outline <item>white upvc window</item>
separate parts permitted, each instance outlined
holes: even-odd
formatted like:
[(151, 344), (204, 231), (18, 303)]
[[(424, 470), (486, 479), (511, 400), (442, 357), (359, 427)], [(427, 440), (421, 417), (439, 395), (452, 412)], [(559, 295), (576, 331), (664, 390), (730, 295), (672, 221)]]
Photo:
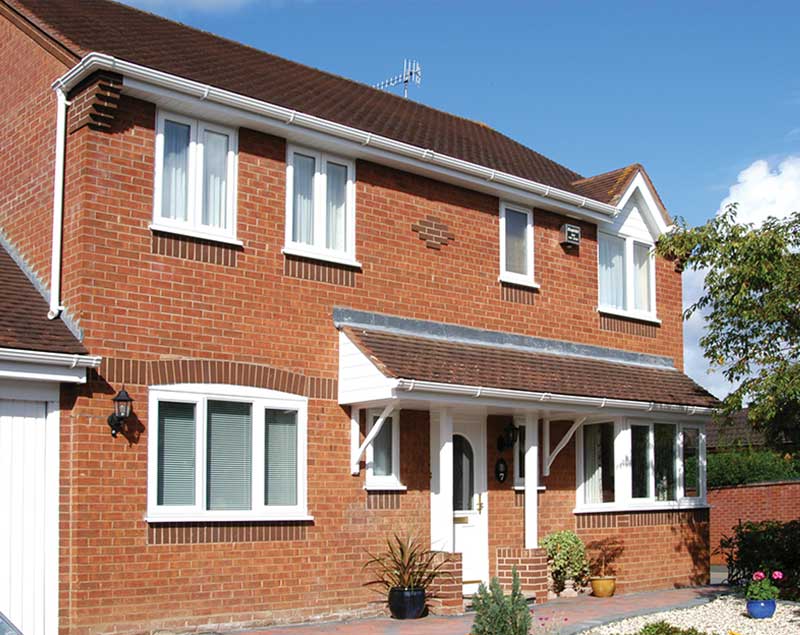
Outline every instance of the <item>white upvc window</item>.
[[(369, 490), (406, 490), (400, 479), (400, 453), (399, 414), (396, 410), (391, 416), (386, 418), (378, 434), (366, 449), (366, 480), (365, 487)], [(369, 409), (366, 414), (367, 418), (367, 435), (379, 418), (382, 410)]]
[(503, 282), (524, 286), (538, 288), (534, 276), (534, 236), (533, 211), (528, 208), (505, 202), (501, 202), (499, 215), (500, 239), (500, 274), (499, 279)]
[(307, 501), (307, 398), (275, 391), (238, 386), (185, 384), (150, 388), (149, 396), (148, 491), (147, 520), (151, 522), (277, 520), (308, 520)]
[(287, 149), (286, 228), (284, 253), (299, 256), (330, 261), (351, 266), (360, 266), (355, 256), (355, 163), (351, 160), (310, 149), (290, 145)]
[(234, 129), (160, 110), (157, 115), (156, 136), (154, 198), (154, 214), (151, 229), (188, 235), (211, 240), (241, 244), (236, 238), (236, 207), (238, 138)]
[(640, 241), (633, 238), (600, 231), (598, 235), (598, 269), (599, 311), (652, 321), (656, 321), (655, 288), (655, 257), (653, 244)]
[(645, 508), (650, 509), (694, 507), (705, 505), (706, 496), (705, 432), (703, 423), (679, 423), (620, 417), (612, 420), (599, 420), (584, 424), (577, 432), (576, 455), (577, 478), (576, 511), (595, 511)]

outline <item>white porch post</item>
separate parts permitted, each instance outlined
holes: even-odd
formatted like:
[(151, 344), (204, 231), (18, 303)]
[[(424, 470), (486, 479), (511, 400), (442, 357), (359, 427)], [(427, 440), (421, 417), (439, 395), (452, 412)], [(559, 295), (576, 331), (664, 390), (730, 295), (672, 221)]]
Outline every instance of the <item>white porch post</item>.
[(451, 412), (446, 409), (430, 411), (431, 507), (430, 513), (431, 521), (431, 549), (446, 552), (453, 552), (454, 545), (453, 536), (453, 462), (452, 439), (453, 426)]
[(524, 461), (525, 465), (524, 516), (525, 538), (525, 549), (533, 549), (538, 547), (538, 474), (539, 470), (538, 459), (538, 417), (536, 413), (528, 412), (521, 416), (516, 423), (525, 427), (525, 450)]

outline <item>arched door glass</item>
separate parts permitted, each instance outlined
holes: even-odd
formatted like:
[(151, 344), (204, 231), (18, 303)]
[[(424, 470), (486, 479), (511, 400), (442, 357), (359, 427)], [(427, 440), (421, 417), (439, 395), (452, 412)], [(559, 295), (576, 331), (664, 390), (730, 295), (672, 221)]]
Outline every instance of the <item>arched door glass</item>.
[(475, 486), (474, 469), (474, 454), (471, 444), (464, 436), (456, 434), (453, 438), (453, 511), (474, 511)]

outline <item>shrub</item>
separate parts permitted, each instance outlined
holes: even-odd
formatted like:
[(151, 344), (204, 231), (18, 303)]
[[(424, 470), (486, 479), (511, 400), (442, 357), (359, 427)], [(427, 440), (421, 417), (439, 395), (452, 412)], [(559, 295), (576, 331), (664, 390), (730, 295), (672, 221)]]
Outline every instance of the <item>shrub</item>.
[(800, 551), (797, 547), (800, 542), (800, 519), (783, 523), (778, 521), (744, 522), (734, 528), (732, 535), (723, 537), (720, 545), (727, 564), (729, 581), (733, 584), (745, 584), (756, 571), (780, 571), (784, 574), (781, 589), (781, 596), (785, 598), (800, 598)]
[(752, 483), (800, 479), (800, 470), (796, 461), (790, 456), (767, 450), (749, 451), (729, 451), (718, 453), (712, 453), (707, 456), (707, 480), (709, 488), (731, 486)]
[(519, 578), (516, 568), (514, 568), (511, 595), (505, 595), (496, 577), (492, 579), (488, 590), (482, 582), (474, 597), (473, 604), (476, 614), (471, 631), (472, 635), (527, 635), (531, 627), (532, 621), (530, 611), (524, 596), (521, 591)]
[(572, 580), (572, 586), (576, 590), (585, 584), (589, 574), (585, 546), (574, 531), (565, 530), (549, 534), (542, 539), (541, 544), (546, 550), (550, 572), (555, 592), (559, 593), (565, 589), (567, 580)]
[(693, 628), (684, 629), (671, 625), (664, 621), (658, 622), (646, 625), (639, 633), (638, 635), (706, 635), (706, 634)]

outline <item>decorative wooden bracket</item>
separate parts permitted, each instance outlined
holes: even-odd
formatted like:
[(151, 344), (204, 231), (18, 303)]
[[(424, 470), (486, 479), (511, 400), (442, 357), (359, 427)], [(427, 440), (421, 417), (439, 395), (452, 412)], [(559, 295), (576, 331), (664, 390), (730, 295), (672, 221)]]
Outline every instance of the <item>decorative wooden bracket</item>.
[(555, 459), (558, 455), (566, 446), (574, 435), (578, 428), (586, 421), (587, 417), (582, 418), (574, 421), (565, 436), (561, 439), (552, 453), (549, 450), (550, 428), (550, 419), (544, 420), (544, 439), (545, 441), (543, 453), (543, 476), (549, 476), (551, 467)]
[(386, 419), (391, 416), (394, 408), (394, 403), (388, 403), (377, 420), (369, 431), (360, 447), (358, 441), (360, 430), (358, 418), (360, 410), (353, 407), (351, 418), (351, 475), (358, 475), (360, 472), (360, 460), (366, 449), (373, 441), (380, 432)]

